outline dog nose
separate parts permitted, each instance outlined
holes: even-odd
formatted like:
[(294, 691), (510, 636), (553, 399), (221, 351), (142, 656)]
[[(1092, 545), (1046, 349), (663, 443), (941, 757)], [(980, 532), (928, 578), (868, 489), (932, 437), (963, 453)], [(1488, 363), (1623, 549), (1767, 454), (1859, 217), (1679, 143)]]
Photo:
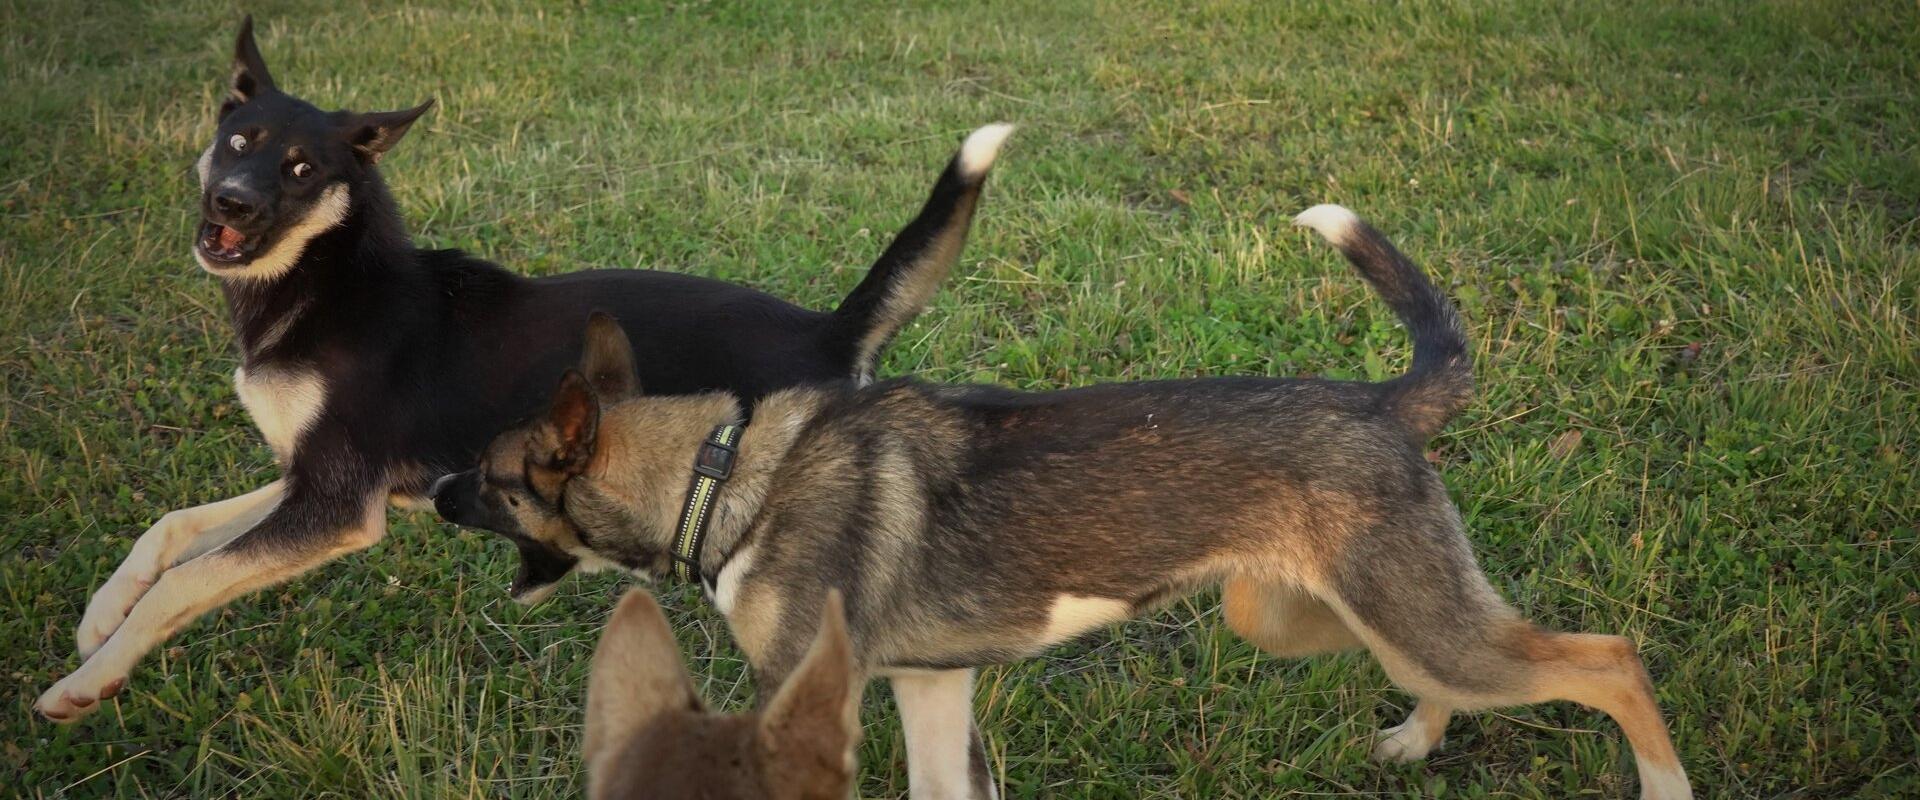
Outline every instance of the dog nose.
[(446, 521), (460, 524), (466, 513), (458, 496), (460, 492), (455, 486), (463, 473), (451, 473), (443, 476), (435, 480), (428, 489), (428, 498), (437, 514)]
[(262, 204), (259, 197), (255, 193), (234, 187), (225, 187), (217, 191), (212, 198), (213, 209), (227, 222), (242, 222), (252, 219), (258, 212)]

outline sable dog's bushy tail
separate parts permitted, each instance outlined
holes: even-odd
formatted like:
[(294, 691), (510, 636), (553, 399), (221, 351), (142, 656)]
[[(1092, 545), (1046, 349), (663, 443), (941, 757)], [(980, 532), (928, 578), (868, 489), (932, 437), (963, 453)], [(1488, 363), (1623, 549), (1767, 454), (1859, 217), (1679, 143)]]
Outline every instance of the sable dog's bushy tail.
[(851, 349), (853, 373), (850, 377), (863, 384), (871, 380), (883, 349), (903, 327), (922, 311), (960, 256), (984, 182), (1002, 144), (1014, 129), (1009, 123), (984, 126), (970, 134), (944, 171), (919, 215), (901, 231), (835, 312), (830, 334)]
[(1295, 217), (1296, 224), (1313, 229), (1342, 252), (1409, 329), (1413, 342), (1413, 364), (1407, 373), (1387, 383), (1389, 400), (1396, 414), (1424, 439), (1435, 435), (1470, 402), (1474, 387), (1465, 331), (1451, 302), (1384, 235), (1343, 206), (1318, 204)]

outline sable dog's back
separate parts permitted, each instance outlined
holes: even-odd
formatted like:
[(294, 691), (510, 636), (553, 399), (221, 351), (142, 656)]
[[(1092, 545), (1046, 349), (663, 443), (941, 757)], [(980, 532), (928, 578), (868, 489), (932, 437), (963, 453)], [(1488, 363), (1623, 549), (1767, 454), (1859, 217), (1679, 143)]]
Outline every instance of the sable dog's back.
[[(1301, 563), (1336, 546), (1351, 523), (1445, 507), (1445, 489), (1400, 421), (1380, 410), (1383, 389), (1369, 384), (1258, 378), (1225, 378), (1107, 385), (1039, 394), (893, 381), (827, 399), (777, 477), (759, 528), (773, 532), (765, 545), (785, 551), (807, 539), (806, 553), (786, 552), (776, 561), (823, 574), (836, 586), (873, 578), (912, 581), (915, 595), (954, 598), (1058, 593), (1131, 599), (1132, 607), (1151, 603), (1221, 556)], [(1142, 559), (1167, 565), (1159, 581), (1142, 585), (1136, 566)], [(940, 551), (939, 558), (900, 557), (917, 548)], [(900, 564), (879, 576), (875, 564)]]

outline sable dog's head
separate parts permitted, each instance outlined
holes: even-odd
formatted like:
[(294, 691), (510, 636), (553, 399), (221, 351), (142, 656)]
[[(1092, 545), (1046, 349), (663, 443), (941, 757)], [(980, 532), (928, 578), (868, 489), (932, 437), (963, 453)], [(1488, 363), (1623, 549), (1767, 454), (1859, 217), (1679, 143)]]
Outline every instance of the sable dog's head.
[(202, 268), (224, 278), (271, 279), (287, 272), (313, 238), (345, 221), (352, 206), (352, 193), (374, 175), (374, 165), (433, 103), (401, 111), (362, 113), (322, 110), (278, 90), (254, 42), (251, 19), (246, 17), (239, 32), (227, 99), (221, 105), (214, 140), (196, 165), (202, 188), (202, 218), (194, 253)]
[(589, 775), (590, 797), (733, 800), (773, 799), (842, 800), (849, 796), (855, 769), (854, 747), (858, 739), (859, 680), (838, 592), (829, 593), (818, 632), (803, 662), (759, 713), (730, 716), (708, 713), (680, 659), (677, 645), (659, 608), (643, 589), (629, 592), (614, 613), (594, 657), (590, 679), (583, 760)]
[(522, 560), (509, 593), (520, 603), (535, 603), (550, 595), (557, 582), (578, 565), (601, 569), (612, 564), (646, 574), (665, 574), (673, 525), (690, 476), (694, 449), (710, 429), (687, 424), (687, 413), (710, 415), (715, 407), (734, 407), (730, 396), (654, 397), (617, 411), (611, 407), (641, 396), (629, 340), (614, 318), (598, 311), (589, 316), (579, 369), (565, 373), (546, 413), (498, 435), (485, 449), (476, 468), (440, 478), (431, 489), (437, 513), (452, 523), (499, 533), (516, 544)]

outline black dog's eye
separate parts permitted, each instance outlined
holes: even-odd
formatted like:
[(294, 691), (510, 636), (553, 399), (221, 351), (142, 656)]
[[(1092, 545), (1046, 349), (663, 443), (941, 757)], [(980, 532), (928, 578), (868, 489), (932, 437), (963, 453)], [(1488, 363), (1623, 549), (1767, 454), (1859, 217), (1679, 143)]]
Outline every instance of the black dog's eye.
[(313, 168), (311, 164), (306, 162), (301, 162), (293, 165), (290, 171), (294, 178), (305, 178), (310, 176), (313, 172)]
[(248, 141), (244, 135), (236, 133), (229, 138), (228, 143), (230, 148), (236, 152), (245, 152), (248, 145)]

